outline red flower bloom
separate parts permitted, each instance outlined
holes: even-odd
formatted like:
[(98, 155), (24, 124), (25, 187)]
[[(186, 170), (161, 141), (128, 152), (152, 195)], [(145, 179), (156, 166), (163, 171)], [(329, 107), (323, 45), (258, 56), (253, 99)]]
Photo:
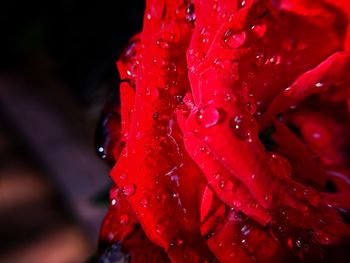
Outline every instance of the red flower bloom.
[[(122, 81), (120, 86), (121, 110), (114, 110), (115, 118), (106, 122), (109, 140), (104, 141), (107, 158), (115, 163), (111, 175), (116, 185), (111, 191), (111, 206), (101, 230), (101, 243), (117, 244), (132, 262), (238, 262), (323, 261), (342, 262), (350, 236), (349, 216), (350, 202), (350, 69), (349, 37), (347, 32), (349, 4), (345, 1), (299, 0), (187, 0), (148, 0), (142, 32), (133, 38), (117, 64)], [(117, 121), (120, 113), (121, 123)]]

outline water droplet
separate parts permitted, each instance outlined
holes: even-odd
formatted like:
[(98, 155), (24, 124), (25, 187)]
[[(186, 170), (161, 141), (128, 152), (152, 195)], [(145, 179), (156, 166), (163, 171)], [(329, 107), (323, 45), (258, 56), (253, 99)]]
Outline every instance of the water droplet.
[(153, 115), (153, 119), (156, 120), (157, 120), (159, 113), (158, 112), (154, 112)]
[(161, 38), (157, 40), (156, 43), (157, 46), (162, 49), (168, 49), (170, 47), (169, 43), (162, 38)]
[(235, 32), (230, 29), (228, 29), (224, 34), (223, 39), (225, 44), (230, 48), (234, 49), (239, 47), (243, 45), (246, 39), (246, 32), (244, 31)]
[(117, 200), (116, 199), (112, 199), (111, 201), (111, 205), (114, 206), (117, 204)]
[(232, 94), (228, 93), (226, 93), (226, 97), (225, 100), (228, 101), (232, 101), (234, 97), (233, 96)]
[(127, 173), (120, 173), (122, 174), (118, 177), (122, 180), (123, 180), (127, 179), (128, 175)]
[(232, 181), (221, 181), (220, 184), (220, 188), (221, 188), (225, 191), (232, 191), (234, 187), (234, 185)]
[(141, 199), (139, 203), (140, 203), (141, 207), (146, 208), (149, 204), (150, 201), (149, 198), (145, 197)]
[(214, 236), (215, 234), (215, 232), (209, 232), (208, 234), (204, 235), (204, 237), (207, 241), (208, 240)]
[(250, 234), (251, 230), (249, 226), (248, 225), (244, 225), (241, 229), (241, 233), (246, 236)]
[(99, 146), (97, 150), (99, 155), (102, 159), (105, 159), (107, 155), (106, 154), (104, 149), (101, 145), (100, 148)]
[(270, 64), (271, 65), (279, 65), (281, 62), (281, 56), (279, 55), (274, 55), (270, 57), (265, 63), (266, 65)]
[(203, 152), (207, 150), (206, 146), (205, 145), (201, 145), (203, 146), (200, 146), (200, 151)]
[(164, 227), (161, 225), (157, 224), (156, 226), (155, 224), (155, 228), (158, 235), (163, 235), (164, 231)]
[(176, 72), (177, 68), (175, 63), (173, 62), (171, 62), (161, 57), (155, 57), (153, 60), (153, 62), (156, 67), (164, 69), (172, 72)]
[(244, 0), (240, 0), (236, 3), (238, 3), (238, 8), (241, 8), (245, 6), (246, 5), (246, 1)]
[(154, 65), (155, 65), (160, 68), (163, 68), (167, 66), (169, 62), (164, 59), (161, 57), (155, 57), (153, 60)]
[(125, 185), (122, 189), (122, 194), (127, 197), (128, 197), (132, 196), (135, 192), (136, 188), (135, 185), (131, 184), (127, 184), (129, 185)]
[(227, 216), (226, 214), (228, 220), (231, 221), (242, 221), (244, 219), (244, 215), (240, 212), (238, 212), (234, 209), (236, 208), (231, 207), (227, 212)]
[(302, 238), (300, 238), (296, 240), (295, 243), (297, 246), (297, 247), (301, 248), (303, 244), (302, 240), (300, 239)]
[(260, 66), (264, 64), (265, 55), (262, 53), (258, 53), (260, 52), (256, 53), (255, 58), (256, 59), (255, 62), (256, 66)]
[(251, 27), (252, 31), (258, 36), (261, 37), (263, 37), (266, 32), (266, 28), (267, 28), (266, 24), (258, 24)]
[(149, 12), (146, 16), (148, 20), (151, 20), (152, 17), (150, 13)]
[(175, 63), (171, 62), (172, 63), (168, 63), (166, 69), (167, 70), (171, 72), (176, 72), (177, 71), (177, 67)]
[(118, 114), (118, 109), (117, 105), (111, 104), (113, 105), (107, 105), (107, 110), (102, 115), (98, 123), (96, 131), (95, 143), (96, 147), (96, 151), (98, 155), (101, 159), (106, 159), (109, 161), (114, 162), (114, 156), (112, 152), (112, 148), (116, 146), (114, 142), (119, 141), (121, 136), (120, 129), (121, 117), (119, 113)]
[(119, 219), (119, 223), (122, 225), (125, 225), (129, 223), (130, 219), (129, 215), (127, 214), (122, 214)]
[(218, 180), (223, 176), (218, 172), (213, 175), (215, 180)]
[(195, 8), (194, 4), (190, 3), (189, 3), (186, 9), (186, 17), (187, 21), (192, 22), (194, 22), (196, 18), (195, 9)]
[(210, 32), (207, 27), (203, 27), (200, 32), (200, 41), (205, 44), (209, 42), (210, 34)]
[(325, 85), (321, 82), (318, 82), (314, 85), (318, 88), (320, 88), (324, 86)]
[(177, 239), (176, 242), (177, 246), (182, 246), (184, 242), (182, 239)]
[(200, 109), (197, 114), (197, 120), (200, 125), (206, 128), (209, 128), (217, 124), (219, 124), (218, 123), (220, 119), (220, 114), (218, 110), (215, 107), (207, 106)]
[(280, 155), (274, 153), (268, 152), (267, 155), (267, 162), (270, 169), (273, 174), (283, 179), (287, 179), (291, 178), (292, 170), (290, 163), (283, 157)]
[(184, 103), (184, 99), (182, 95), (176, 95), (175, 98), (177, 103), (180, 104)]
[(264, 200), (269, 203), (273, 202), (272, 201), (272, 195), (271, 194), (267, 194), (264, 196)]
[(251, 139), (251, 135), (249, 131), (249, 124), (243, 116), (237, 116), (231, 119), (229, 124), (235, 135), (238, 139), (243, 140), (249, 140)]
[(234, 206), (232, 207), (239, 208), (243, 205), (242, 204), (240, 201), (234, 200), (232, 204)]

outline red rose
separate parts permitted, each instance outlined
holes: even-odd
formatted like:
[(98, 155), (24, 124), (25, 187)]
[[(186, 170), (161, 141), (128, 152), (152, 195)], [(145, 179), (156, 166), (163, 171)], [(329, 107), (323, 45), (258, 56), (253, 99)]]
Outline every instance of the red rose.
[(350, 58), (347, 28), (350, 5), (346, 1), (298, 0), (187, 0), (148, 0), (146, 8), (143, 31), (133, 38), (117, 64), (122, 81), (120, 87), (121, 106), (106, 123), (111, 139), (105, 142), (107, 158), (115, 163), (110, 175), (117, 185), (110, 190), (111, 205), (101, 230), (101, 244), (115, 244), (102, 254), (101, 258), (147, 262), (272, 262), (292, 261), (317, 262), (323, 261), (344, 262), (350, 235), (350, 87)]

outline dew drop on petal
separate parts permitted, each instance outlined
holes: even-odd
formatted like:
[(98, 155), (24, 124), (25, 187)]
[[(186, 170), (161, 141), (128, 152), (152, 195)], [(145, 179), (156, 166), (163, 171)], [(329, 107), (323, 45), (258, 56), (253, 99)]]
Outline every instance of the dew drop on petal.
[(158, 112), (154, 112), (153, 115), (153, 119), (156, 120), (158, 119), (159, 113)]
[(251, 28), (252, 32), (254, 32), (257, 36), (262, 37), (263, 37), (266, 32), (266, 28), (267, 28), (266, 24), (255, 24), (257, 25), (253, 25)]
[(223, 39), (225, 44), (230, 48), (234, 49), (239, 47), (243, 45), (246, 39), (246, 32), (244, 31), (235, 32), (230, 29), (228, 29), (224, 34)]
[(281, 62), (281, 56), (279, 55), (274, 55), (270, 57), (270, 59), (269, 57), (265, 63), (267, 65), (279, 65)]
[(221, 173), (218, 172), (213, 175), (213, 176), (215, 180), (219, 180), (222, 176)]
[(219, 124), (218, 123), (220, 119), (220, 114), (218, 110), (215, 107), (207, 106), (200, 109), (197, 114), (197, 120), (200, 125), (206, 128), (209, 128), (217, 124)]
[(144, 208), (148, 207), (150, 201), (149, 198), (145, 197), (141, 199), (140, 202), (140, 206)]
[(203, 146), (200, 146), (200, 150), (201, 152), (205, 152), (207, 149), (205, 145), (201, 145)]
[(160, 224), (156, 224), (155, 226), (156, 232), (158, 235), (162, 236), (166, 231), (165, 232), (165, 228), (164, 226)]
[(300, 238), (296, 240), (295, 243), (297, 246), (297, 247), (301, 248), (303, 244), (302, 240)]
[(123, 173), (118, 177), (122, 180), (126, 180), (128, 176), (128, 174), (127, 173)]
[(227, 211), (227, 215), (226, 215), (228, 220), (231, 221), (242, 221), (244, 216), (243, 215), (242, 213), (235, 210), (236, 209), (232, 207)]
[(264, 196), (264, 200), (269, 203), (273, 202), (272, 201), (272, 195), (271, 194), (267, 194)]
[(246, 121), (243, 117), (244, 116), (237, 115), (239, 116), (236, 116), (230, 120), (229, 124), (234, 134), (238, 139), (243, 140), (250, 140), (251, 136), (250, 137), (249, 127)]
[(315, 87), (320, 88), (324, 86), (325, 85), (321, 82), (317, 82), (315, 85)]
[(258, 53), (260, 52), (256, 53), (255, 58), (255, 65), (258, 66), (262, 66), (264, 63), (265, 55), (262, 53)]
[(238, 8), (242, 8), (245, 7), (246, 3), (246, 1), (244, 0), (239, 0), (238, 3)]
[(192, 22), (194, 22), (196, 20), (196, 16), (194, 4), (190, 3), (190, 5), (189, 3), (186, 9), (186, 17), (187, 21)]
[(169, 44), (168, 42), (161, 38), (157, 40), (156, 43), (157, 46), (162, 49), (168, 49), (170, 45)]
[(251, 230), (249, 226), (248, 225), (244, 225), (241, 229), (241, 233), (246, 236), (250, 234)]
[(122, 194), (127, 197), (128, 197), (132, 196), (135, 192), (136, 188), (135, 185), (131, 184), (127, 184), (129, 185), (125, 185), (122, 189)]
[(232, 181), (221, 181), (220, 184), (220, 188), (225, 191), (232, 191), (234, 187), (234, 185)]

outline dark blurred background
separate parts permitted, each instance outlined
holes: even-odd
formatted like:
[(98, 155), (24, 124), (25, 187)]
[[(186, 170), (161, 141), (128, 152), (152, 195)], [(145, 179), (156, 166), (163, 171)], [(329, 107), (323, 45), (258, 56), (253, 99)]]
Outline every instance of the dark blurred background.
[(36, 1), (16, 0), (6, 1), (0, 0), (0, 263), (75, 263), (84, 262), (96, 251), (99, 226), (107, 209), (106, 205), (99, 204), (98, 200), (110, 183), (108, 176), (109, 167), (96, 156), (94, 145), (95, 130), (104, 103), (114, 97), (118, 90), (118, 74), (115, 67), (115, 61), (130, 36), (141, 30), (144, 5), (144, 0), (122, 1), (90, 1), (68, 0)]

